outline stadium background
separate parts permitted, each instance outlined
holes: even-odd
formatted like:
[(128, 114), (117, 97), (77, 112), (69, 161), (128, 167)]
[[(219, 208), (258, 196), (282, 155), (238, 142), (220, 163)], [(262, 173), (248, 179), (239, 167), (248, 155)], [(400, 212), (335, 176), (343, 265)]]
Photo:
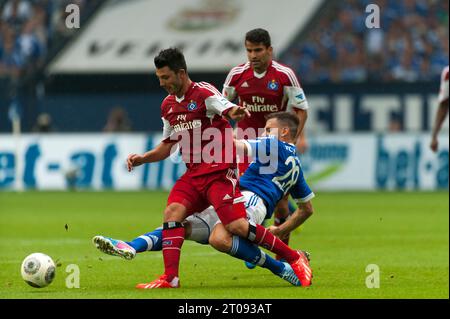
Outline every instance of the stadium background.
[[(441, 70), (448, 64), (448, 0), (369, 1), (365, 0), (325, 1), (255, 1), (192, 0), (186, 1), (19, 0), (0, 0), (0, 188), (1, 234), (6, 240), (2, 246), (4, 254), (8, 251), (7, 244), (25, 221), (52, 225), (75, 213), (75, 207), (86, 212), (118, 197), (124, 200), (94, 212), (97, 217), (86, 236), (102, 231), (128, 236), (140, 232), (131, 226), (149, 217), (146, 229), (157, 226), (168, 190), (185, 168), (178, 158), (143, 166), (129, 175), (123, 161), (130, 152), (143, 152), (158, 143), (161, 137), (160, 104), (165, 95), (154, 74), (153, 57), (162, 48), (176, 45), (184, 49), (191, 79), (211, 82), (220, 89), (230, 68), (246, 60), (243, 39), (245, 32), (256, 27), (266, 28), (272, 35), (276, 60), (290, 66), (296, 71), (310, 104), (309, 117), (306, 126), (309, 148), (301, 159), (307, 179), (318, 195), (315, 201), (317, 213), (305, 226), (303, 237), (297, 233), (294, 243), (311, 238), (319, 242), (321, 232), (314, 227), (322, 222), (363, 230), (357, 220), (373, 217), (380, 221), (388, 216), (394, 219), (387, 232), (412, 231), (404, 237), (420, 243), (422, 231), (437, 236), (431, 254), (437, 259), (428, 266), (439, 268), (447, 283), (447, 289), (438, 286), (430, 296), (448, 296), (448, 117), (441, 132), (439, 153), (429, 151), (430, 134), (436, 110)], [(78, 4), (81, 13), (80, 28), (70, 29), (66, 24), (68, 4)], [(38, 233), (35, 241), (28, 241), (17, 258), (29, 251), (55, 248)], [(366, 6), (376, 3), (380, 9), (380, 28), (368, 28)], [(420, 294), (405, 295), (407, 288), (396, 294), (365, 295), (366, 289), (343, 297), (424, 296)], [(129, 223), (120, 233), (120, 214), (129, 214)], [(97, 198), (109, 197), (100, 203), (88, 194), (91, 190), (101, 190)], [(375, 242), (381, 233), (373, 233), (372, 244), (381, 247), (392, 244)], [(4, 255), (7, 267), (13, 267), (15, 259)], [(105, 224), (99, 212), (114, 217)], [(6, 296), (21, 297), (24, 289)], [(46, 228), (44, 237), (56, 237)], [(427, 221), (422, 224), (421, 214), (428, 214)], [(142, 214), (133, 217), (135, 209)], [(320, 229), (326, 234), (334, 230)], [(83, 254), (95, 256), (96, 251)], [(337, 294), (319, 296), (341, 297)], [(87, 205), (79, 208), (80, 200)], [(405, 218), (412, 224), (404, 225)]]

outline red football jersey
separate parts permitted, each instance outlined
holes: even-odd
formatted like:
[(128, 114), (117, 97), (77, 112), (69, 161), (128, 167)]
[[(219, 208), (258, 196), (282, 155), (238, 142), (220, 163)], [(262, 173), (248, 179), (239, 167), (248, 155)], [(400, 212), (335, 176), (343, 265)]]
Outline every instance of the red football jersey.
[(243, 120), (237, 123), (237, 127), (243, 129), (252, 128), (255, 130), (264, 128), (266, 120), (265, 116), (271, 113), (282, 111), (289, 111), (293, 108), (308, 109), (308, 104), (305, 95), (295, 74), (290, 68), (272, 60), (265, 73), (259, 74), (252, 69), (249, 62), (238, 66), (232, 69), (229, 73), (224, 84), (223, 91), (223, 95), (232, 102), (235, 98), (239, 98), (239, 105), (246, 107), (251, 112), (251, 117)]
[(168, 143), (178, 142), (183, 159), (191, 176), (198, 176), (218, 171), (236, 167), (234, 145), (231, 125), (222, 117), (222, 113), (235, 105), (222, 96), (220, 92), (211, 84), (204, 82), (193, 82), (183, 97), (178, 98), (174, 95), (167, 96), (161, 106), (161, 114), (164, 125), (163, 142)]

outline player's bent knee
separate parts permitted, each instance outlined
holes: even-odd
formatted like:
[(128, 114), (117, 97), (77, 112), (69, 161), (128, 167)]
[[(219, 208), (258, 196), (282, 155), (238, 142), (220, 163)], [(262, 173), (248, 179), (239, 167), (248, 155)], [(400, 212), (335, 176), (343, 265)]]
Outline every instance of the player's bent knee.
[(223, 225), (224, 224), (218, 224), (213, 230), (209, 238), (209, 244), (217, 250), (228, 253), (231, 249), (232, 243), (232, 236), (226, 229)]
[(219, 251), (224, 252), (229, 252), (231, 248), (231, 241), (229, 238), (220, 236), (210, 236), (209, 240), (209, 244), (214, 248)]
[(248, 233), (248, 222), (244, 218), (240, 218), (240, 219), (233, 221), (225, 226), (228, 231), (233, 234), (242, 237), (246, 238)]
[(185, 217), (186, 213), (186, 209), (182, 204), (176, 203), (170, 203), (172, 204), (168, 205), (164, 211), (164, 221), (179, 221), (181, 222)]

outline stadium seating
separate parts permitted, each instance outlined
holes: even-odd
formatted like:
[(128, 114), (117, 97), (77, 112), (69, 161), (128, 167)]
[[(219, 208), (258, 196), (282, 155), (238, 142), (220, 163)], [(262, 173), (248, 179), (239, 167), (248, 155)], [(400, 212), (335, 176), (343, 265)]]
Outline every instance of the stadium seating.
[[(97, 0), (6, 0), (0, 7), (0, 78), (15, 90), (17, 90), (21, 83), (29, 77), (34, 75), (35, 71), (42, 67), (48, 58), (52, 56), (54, 49), (60, 47), (64, 40), (71, 37), (77, 31), (74, 29), (69, 29), (65, 27), (65, 19), (68, 14), (65, 9), (68, 4), (75, 4), (79, 6), (81, 17), (89, 12), (101, 2)], [(3, 82), (2, 87), (7, 86)]]
[[(349, 1), (327, 1), (320, 15), (312, 23), (308, 30), (304, 30), (283, 57), (283, 62), (295, 68), (303, 83), (352, 83), (372, 81), (395, 82), (439, 81), (441, 70), (448, 64), (449, 49), (448, 44), (448, 1), (408, 1), (404, 0), (390, 1), (347, 0)], [(377, 4), (380, 9), (380, 28), (367, 29), (365, 23), (368, 13), (364, 10), (368, 4)]]
[[(315, 94), (350, 94), (355, 102), (353, 107), (359, 111), (359, 94), (380, 88), (376, 93), (387, 93), (401, 95), (412, 93), (422, 93), (421, 104), (424, 111), (412, 108), (414, 114), (427, 113), (432, 104), (424, 101), (437, 93), (441, 69), (448, 64), (448, 0), (406, 0), (390, 1), (348, 0), (344, 1), (326, 0), (307, 19), (303, 15), (298, 21), (310, 21), (297, 29), (291, 29), (290, 46), (282, 48), (273, 41), (276, 59), (294, 69), (319, 115), (311, 114), (309, 127), (314, 127), (315, 120), (331, 122), (338, 112), (324, 111), (314, 102)], [(65, 9), (68, 4), (76, 4), (80, 6), (82, 26), (97, 11), (105, 12), (107, 0), (1, 0), (0, 5), (0, 114), (6, 114), (12, 104), (16, 103), (22, 107), (22, 129), (26, 132), (32, 131), (39, 113), (50, 113), (59, 131), (72, 132), (91, 132), (103, 130), (108, 112), (114, 105), (121, 105), (130, 116), (134, 131), (148, 131), (159, 130), (160, 125), (159, 118), (152, 116), (147, 105), (156, 104), (163, 98), (164, 92), (160, 90), (156, 79), (144, 73), (132, 74), (136, 69), (129, 69), (130, 74), (112, 73), (99, 74), (65, 73), (48, 76), (44, 71), (57, 60), (55, 56), (73, 39), (80, 40), (87, 32), (76, 38), (77, 30), (67, 28), (65, 22), (67, 15)], [(200, 73), (190, 72), (194, 79), (206, 80), (220, 88), (228, 70)], [(368, 14), (365, 9), (368, 4), (377, 4), (380, 8), (380, 29), (367, 29), (365, 22)], [(353, 111), (358, 120), (352, 121), (351, 129), (370, 130), (371, 119), (365, 112)], [(114, 41), (113, 50), (128, 54), (132, 58), (139, 55), (129, 44), (132, 38)], [(123, 10), (136, 2), (114, 1), (110, 0), (110, 11)], [(146, 54), (155, 48), (159, 43), (140, 41), (136, 46)], [(11, 124), (7, 117), (0, 117), (0, 132), (11, 132)], [(423, 130), (429, 129), (430, 120), (426, 118), (423, 125), (412, 125)], [(245, 53), (236, 51), (239, 61), (245, 61)], [(334, 108), (334, 100), (330, 98), (330, 105), (322, 106), (330, 110)], [(127, 62), (129, 58), (117, 54), (108, 56), (118, 57)], [(396, 87), (377, 84), (399, 82)], [(108, 49), (111, 39), (106, 39), (103, 45)], [(400, 110), (396, 109), (392, 117), (399, 117)], [(328, 130), (336, 129), (335, 125), (326, 124)], [(94, 106), (97, 111), (94, 116), (91, 111)], [(74, 51), (71, 45), (67, 51)], [(407, 117), (412, 119), (421, 115)], [(327, 83), (340, 84), (331, 86)], [(274, 31), (273, 38), (278, 36)]]

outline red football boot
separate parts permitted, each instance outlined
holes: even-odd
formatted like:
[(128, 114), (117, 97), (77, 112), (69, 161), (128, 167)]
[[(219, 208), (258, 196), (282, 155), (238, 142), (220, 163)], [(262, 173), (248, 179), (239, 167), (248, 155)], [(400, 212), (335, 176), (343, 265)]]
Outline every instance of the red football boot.
[(173, 278), (170, 282), (167, 279), (167, 275), (163, 274), (157, 279), (149, 283), (145, 283), (137, 284), (136, 287), (138, 289), (145, 289), (164, 288), (178, 288), (180, 287), (179, 278), (177, 277)]
[(299, 257), (298, 259), (290, 264), (292, 268), (297, 276), (301, 284), (301, 286), (310, 286), (312, 283), (312, 269), (310, 268), (308, 255), (304, 252), (302, 251), (298, 251)]

